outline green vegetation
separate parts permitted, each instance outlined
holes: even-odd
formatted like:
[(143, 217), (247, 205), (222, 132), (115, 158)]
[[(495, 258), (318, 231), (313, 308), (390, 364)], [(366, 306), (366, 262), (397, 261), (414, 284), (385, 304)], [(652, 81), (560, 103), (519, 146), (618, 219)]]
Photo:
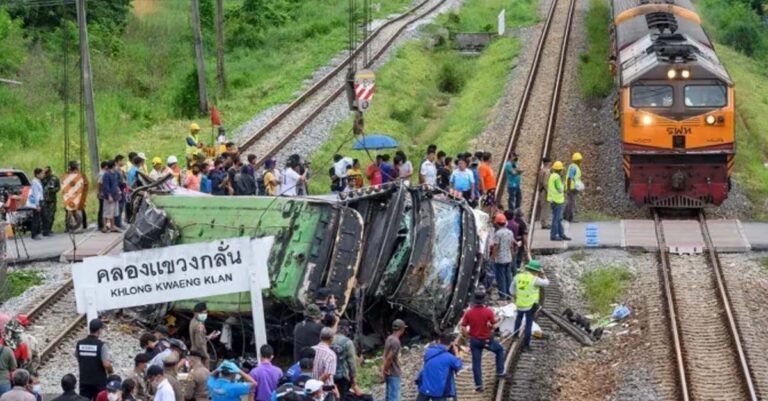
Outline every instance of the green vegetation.
[(761, 20), (765, 13), (765, 5), (763, 0), (700, 0), (697, 5), (705, 21), (705, 28), (714, 36), (716, 41), (723, 43), (748, 56), (764, 61), (768, 56), (768, 30)]
[(540, 20), (537, 12), (538, 2), (534, 0), (471, 0), (466, 2), (459, 13), (444, 14), (438, 17), (436, 26), (443, 26), (452, 32), (497, 32), (497, 16), (503, 8), (506, 16), (505, 23), (507, 28), (515, 28), (532, 25)]
[(763, 269), (764, 269), (768, 270), (768, 257), (763, 257), (761, 258), (760, 258), (759, 262)]
[(621, 301), (624, 296), (632, 275), (626, 266), (603, 266), (592, 270), (584, 274), (581, 278), (585, 291), (585, 296), (591, 313), (595, 313), (600, 315), (604, 315), (611, 312), (611, 304)]
[[(7, 294), (8, 299), (19, 296), (20, 295), (29, 288), (43, 283), (43, 278), (39, 272), (27, 270), (15, 270), (17, 271), (8, 272), (6, 276), (7, 282), (2, 284), (8, 289)], [(1, 292), (5, 294), (5, 291)], [(6, 300), (0, 300), (1, 302)]]
[[(416, 42), (407, 44), (399, 50), (396, 56), (379, 71), (377, 79), (377, 93), (370, 110), (366, 114), (366, 132), (385, 132), (398, 140), (406, 154), (412, 155), (414, 166), (418, 169), (418, 155), (430, 143), (439, 143), (441, 149), (452, 155), (466, 149), (468, 142), (485, 128), (490, 111), (500, 95), (520, 46), (516, 39), (503, 38), (496, 41), (478, 57), (465, 57), (450, 49), (429, 49), (424, 42)], [(326, 166), (339, 149), (347, 156), (359, 159), (363, 168), (370, 163), (375, 154), (369, 155), (362, 151), (347, 151), (352, 140), (350, 120), (335, 129), (329, 141), (311, 157), (315, 166)], [(311, 190), (315, 192), (327, 191), (330, 183), (326, 174), (316, 174), (311, 183)]]
[(579, 55), (580, 61), (578, 69), (579, 79), (579, 88), (582, 96), (589, 99), (603, 98), (609, 95), (613, 88), (613, 79), (608, 69), (608, 59), (610, 51), (611, 41), (608, 31), (610, 23), (610, 11), (607, 0), (592, 0), (589, 12), (586, 17), (586, 31), (588, 42), (588, 50)]
[(571, 254), (570, 258), (572, 261), (577, 263), (582, 262), (587, 259), (587, 254), (584, 250), (580, 250)]
[(357, 373), (357, 383), (364, 391), (369, 392), (377, 384), (381, 382), (381, 371), (383, 363), (382, 355), (384, 350), (377, 352), (377, 356), (370, 359), (366, 359), (365, 362), (359, 365)]

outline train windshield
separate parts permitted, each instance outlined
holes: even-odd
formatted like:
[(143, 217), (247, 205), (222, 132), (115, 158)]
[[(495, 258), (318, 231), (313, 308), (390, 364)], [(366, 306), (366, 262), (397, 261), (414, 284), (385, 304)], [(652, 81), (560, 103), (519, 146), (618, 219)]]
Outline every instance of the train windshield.
[(727, 87), (723, 85), (689, 85), (685, 87), (685, 107), (723, 107), (727, 105)]
[(664, 85), (637, 85), (631, 87), (631, 105), (634, 107), (671, 107), (674, 102), (674, 90), (672, 86)]

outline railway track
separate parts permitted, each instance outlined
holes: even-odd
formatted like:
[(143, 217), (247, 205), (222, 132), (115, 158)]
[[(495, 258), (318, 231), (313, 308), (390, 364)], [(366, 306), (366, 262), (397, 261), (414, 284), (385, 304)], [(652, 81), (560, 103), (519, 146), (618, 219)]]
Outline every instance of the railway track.
[[(86, 326), (86, 315), (77, 313), (73, 281), (71, 277), (58, 288), (35, 305), (27, 314), (30, 321), (30, 333), (42, 344), (38, 356), (38, 363), (42, 365), (49, 360), (64, 342), (76, 335)], [(99, 256), (106, 254), (119, 245), (122, 240), (121, 237), (99, 252)]]
[(722, 273), (719, 259), (709, 234), (704, 213), (699, 211), (698, 219), (704, 241), (705, 250), (702, 255), (673, 256), (669, 253), (663, 229), (663, 222), (657, 210), (653, 212), (659, 249), (660, 271), (668, 328), (675, 368), (678, 400), (758, 400), (748, 359), (742, 345), (742, 340)]
[(303, 93), (273, 118), (264, 127), (249, 135), (240, 145), (241, 152), (248, 151), (258, 156), (257, 165), (261, 166), (266, 160), (274, 156), (305, 128), (326, 108), (345, 92), (345, 84), (350, 64), (355, 62), (355, 58), (368, 46), (371, 56), (361, 64), (368, 69), (387, 51), (407, 27), (427, 16), (444, 4), (448, 0), (425, 0), (396, 18), (388, 21), (372, 33), (355, 51), (332, 70)]

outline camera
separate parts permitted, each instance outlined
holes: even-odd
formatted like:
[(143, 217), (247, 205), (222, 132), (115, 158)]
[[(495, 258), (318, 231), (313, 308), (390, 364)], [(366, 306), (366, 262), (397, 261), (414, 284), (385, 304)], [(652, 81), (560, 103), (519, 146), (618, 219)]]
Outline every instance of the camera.
[(322, 389), (324, 392), (329, 392), (334, 390), (335, 388), (335, 386), (333, 385), (324, 385), (323, 384)]

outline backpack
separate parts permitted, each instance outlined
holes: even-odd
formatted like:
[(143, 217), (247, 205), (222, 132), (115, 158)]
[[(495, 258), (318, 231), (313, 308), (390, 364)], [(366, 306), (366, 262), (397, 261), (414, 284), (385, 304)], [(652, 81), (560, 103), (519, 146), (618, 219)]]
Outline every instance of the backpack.
[(334, 341), (330, 346), (331, 350), (333, 350), (337, 357), (336, 371), (334, 375), (334, 380), (343, 379), (347, 378), (349, 370), (349, 367), (347, 363), (347, 351), (351, 340), (345, 336), (341, 337), (339, 342)]

